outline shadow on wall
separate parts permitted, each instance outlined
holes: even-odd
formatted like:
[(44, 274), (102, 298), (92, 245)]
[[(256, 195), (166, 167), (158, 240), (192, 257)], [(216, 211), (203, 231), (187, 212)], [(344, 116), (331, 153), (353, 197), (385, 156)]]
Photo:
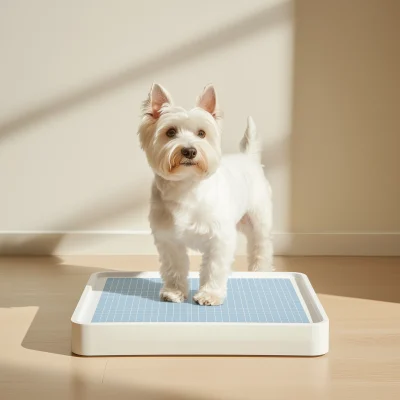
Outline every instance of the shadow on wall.
[(378, 231), (395, 232), (399, 230), (400, 215), (397, 211), (400, 198), (398, 173), (400, 166), (398, 154), (400, 143), (398, 109), (398, 73), (400, 69), (399, 38), (400, 33), (398, 21), (400, 13), (400, 2), (395, 0), (348, 1), (332, 0), (328, 1), (300, 0), (295, 2), (294, 13), (295, 24), (292, 134), (290, 144), (291, 192), (291, 203), (290, 218), (292, 232), (369, 232)]
[(217, 31), (211, 32), (196, 41), (192, 41), (143, 63), (119, 72), (112, 76), (106, 77), (101, 81), (74, 92), (52, 100), (38, 107), (7, 120), (0, 122), (0, 142), (13, 133), (32, 124), (39, 122), (43, 119), (71, 109), (100, 96), (110, 93), (145, 76), (153, 75), (163, 69), (182, 64), (207, 52), (216, 50), (233, 42), (238, 41), (263, 29), (270, 28), (277, 24), (287, 21), (291, 13), (291, 0), (266, 8), (229, 25)]
[[(107, 198), (101, 199), (90, 207), (84, 209), (80, 212), (65, 218), (61, 221), (55, 222), (50, 228), (47, 235), (45, 231), (36, 235), (29, 234), (29, 240), (16, 241), (10, 233), (0, 243), (0, 254), (5, 255), (23, 254), (32, 255), (42, 255), (55, 254), (62, 241), (69, 231), (86, 231), (95, 225), (108, 220), (130, 214), (133, 210), (146, 208), (146, 213), (149, 202), (150, 192), (142, 190), (137, 190), (134, 197), (131, 189), (118, 191)], [(286, 155), (286, 151), (289, 145), (289, 136), (283, 136), (278, 138), (270, 146), (264, 146), (262, 154), (262, 162), (267, 173), (275, 168), (283, 167), (287, 162)], [(143, 187), (143, 182), (137, 184), (137, 188)], [(21, 236), (18, 232), (17, 236), (20, 240)]]
[[(54, 254), (68, 231), (84, 231), (89, 229), (94, 225), (111, 219), (115, 217), (119, 217), (130, 214), (132, 210), (146, 208), (150, 194), (146, 191), (138, 190), (133, 197), (132, 189), (118, 191), (108, 198), (103, 199), (78, 213), (70, 216), (61, 221), (55, 222), (51, 227), (48, 234), (45, 232), (35, 235), (29, 234), (29, 240), (16, 241), (11, 234), (6, 235), (7, 241), (3, 240), (0, 243), (0, 254), (5, 255), (22, 254), (35, 255)], [(138, 188), (142, 187), (142, 183), (137, 184)], [(16, 237), (21, 238), (19, 232)]]
[[(212, 32), (196, 41), (188, 43), (144, 63), (130, 68), (77, 91), (63, 96), (17, 116), (7, 121), (0, 122), (0, 142), (14, 133), (23, 133), (23, 129), (42, 120), (59, 113), (65, 112), (97, 97), (106, 95), (144, 76), (154, 74), (162, 69), (181, 64), (193, 58), (198, 57), (207, 52), (212, 51), (253, 34), (262, 29), (270, 28), (279, 23), (286, 22), (291, 15), (291, 0), (267, 8), (236, 22), (230, 24), (216, 32)], [(139, 190), (134, 199), (131, 191), (127, 189), (113, 195), (94, 204), (78, 213), (53, 224), (49, 229), (53, 232), (73, 230), (75, 231), (88, 229), (96, 223), (118, 216), (126, 215), (133, 209), (147, 205), (149, 194)], [(25, 248), (25, 253), (37, 253), (36, 249), (43, 249), (48, 254), (53, 254), (65, 236), (62, 232), (45, 237), (38, 235), (28, 240), (16, 243), (12, 238), (6, 242), (0, 243), (0, 254), (12, 254), (21, 253), (21, 248)], [(271, 168), (278, 162), (283, 162), (281, 155), (281, 144), (276, 142), (271, 148), (265, 147), (263, 160), (267, 170)], [(137, 187), (141, 187), (140, 183)]]

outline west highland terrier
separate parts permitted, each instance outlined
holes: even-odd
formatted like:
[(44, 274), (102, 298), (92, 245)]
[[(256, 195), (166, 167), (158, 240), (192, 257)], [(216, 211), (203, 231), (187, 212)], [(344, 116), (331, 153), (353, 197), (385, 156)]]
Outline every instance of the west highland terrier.
[(199, 305), (219, 305), (223, 303), (227, 293), (227, 282), (236, 249), (237, 231), (244, 233), (247, 238), (249, 271), (272, 271), (273, 248), (271, 239), (272, 211), (271, 188), (264, 175), (261, 163), (261, 148), (252, 117), (248, 118), (247, 128), (241, 141), (240, 154), (221, 156), (221, 116), (214, 87), (209, 84), (198, 98), (196, 107), (188, 111), (181, 107), (175, 106), (169, 93), (158, 84), (153, 84), (147, 100), (143, 104), (143, 116), (138, 132), (141, 145), (146, 154), (148, 162), (155, 175), (151, 196), (151, 209), (149, 219), (156, 246), (159, 252), (161, 265), (160, 270), (164, 285), (159, 296), (163, 301), (182, 302), (188, 295), (188, 282), (189, 262), (187, 248), (200, 251), (203, 256), (200, 273), (200, 288), (193, 298)]

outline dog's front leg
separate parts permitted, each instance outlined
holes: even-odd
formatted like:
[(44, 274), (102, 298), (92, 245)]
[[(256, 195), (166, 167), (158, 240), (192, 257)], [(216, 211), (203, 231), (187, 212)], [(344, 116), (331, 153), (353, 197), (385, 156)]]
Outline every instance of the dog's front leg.
[(179, 303), (183, 301), (188, 296), (188, 284), (187, 280), (189, 269), (189, 260), (185, 245), (177, 239), (172, 238), (173, 233), (164, 233), (161, 235), (155, 234), (155, 243), (159, 253), (160, 259), (160, 273), (163, 280), (163, 286), (160, 292), (160, 296), (161, 300)]
[(227, 282), (228, 278), (234, 258), (236, 243), (236, 230), (234, 229), (214, 237), (209, 242), (206, 250), (203, 255), (203, 260), (200, 273), (200, 286), (199, 291), (194, 295), (194, 300), (201, 305), (219, 305), (223, 303), (226, 296), (227, 288)]

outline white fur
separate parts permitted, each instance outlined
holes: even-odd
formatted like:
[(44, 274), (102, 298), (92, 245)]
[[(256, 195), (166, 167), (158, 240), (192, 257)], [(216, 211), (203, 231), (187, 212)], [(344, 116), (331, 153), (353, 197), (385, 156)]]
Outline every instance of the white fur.
[[(221, 157), (221, 143), (220, 114), (213, 85), (207, 86), (197, 101), (197, 107), (188, 111), (173, 105), (172, 98), (164, 88), (155, 83), (143, 107), (143, 118), (139, 130), (140, 141), (155, 175), (152, 189), (150, 223), (160, 258), (161, 266), (160, 270), (164, 283), (160, 296), (165, 301), (182, 302), (188, 295), (187, 277), (190, 266), (186, 248), (198, 249), (203, 255), (200, 276), (200, 288), (193, 298), (201, 305), (215, 305), (222, 304), (226, 296), (227, 281), (234, 258), (238, 230), (247, 235), (249, 270), (272, 270), (273, 249), (271, 240), (272, 212), (271, 190), (260, 163), (260, 145), (253, 120), (249, 116), (247, 129), (240, 145), (242, 153)], [(190, 161), (180, 154), (183, 147), (194, 147), (197, 151), (196, 157)], [(176, 136), (170, 139), (165, 133), (172, 127), (176, 129)], [(206, 133), (205, 139), (198, 136), (199, 129)], [(189, 167), (181, 164), (193, 163)]]

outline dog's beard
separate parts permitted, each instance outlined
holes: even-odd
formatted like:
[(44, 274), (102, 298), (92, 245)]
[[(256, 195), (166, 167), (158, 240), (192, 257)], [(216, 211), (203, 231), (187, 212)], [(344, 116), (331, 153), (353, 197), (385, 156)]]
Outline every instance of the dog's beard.
[(182, 145), (178, 144), (172, 144), (169, 146), (165, 146), (153, 155), (154, 159), (159, 161), (153, 167), (156, 173), (165, 179), (177, 181), (189, 178), (204, 179), (216, 170), (219, 160), (217, 152), (211, 150), (211, 154), (207, 154), (207, 150), (210, 152), (210, 149), (206, 149), (199, 146), (196, 147), (197, 153), (196, 157), (193, 159), (188, 159), (181, 154)]

